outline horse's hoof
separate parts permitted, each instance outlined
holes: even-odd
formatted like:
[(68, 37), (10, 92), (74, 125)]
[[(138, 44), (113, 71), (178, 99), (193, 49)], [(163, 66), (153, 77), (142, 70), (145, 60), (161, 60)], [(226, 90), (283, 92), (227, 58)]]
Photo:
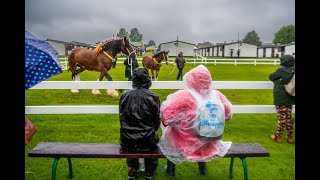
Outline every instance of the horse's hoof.
[(99, 90), (95, 89), (93, 89), (92, 92), (92, 94), (98, 95), (96, 94), (101, 94), (101, 92)]
[(72, 89), (71, 92), (74, 93), (79, 93), (79, 90), (77, 89)]
[(114, 98), (119, 96), (119, 93), (115, 90), (108, 89), (107, 91), (108, 92), (106, 93)]

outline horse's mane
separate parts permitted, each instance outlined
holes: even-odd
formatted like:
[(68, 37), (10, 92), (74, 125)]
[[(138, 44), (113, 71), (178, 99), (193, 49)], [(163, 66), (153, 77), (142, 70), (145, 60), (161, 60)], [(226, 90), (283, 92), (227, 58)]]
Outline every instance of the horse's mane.
[(155, 58), (163, 54), (165, 51), (161, 51), (157, 53), (152, 56), (154, 58)]
[[(120, 49), (121, 43), (123, 39), (124, 41), (124, 38), (115, 37), (111, 37), (113, 38), (110, 38), (99, 44), (97, 46), (94, 50), (97, 54), (103, 50), (108, 50), (109, 48), (118, 49), (116, 48)], [(125, 41), (125, 46), (127, 47), (129, 46), (129, 42), (127, 38)]]

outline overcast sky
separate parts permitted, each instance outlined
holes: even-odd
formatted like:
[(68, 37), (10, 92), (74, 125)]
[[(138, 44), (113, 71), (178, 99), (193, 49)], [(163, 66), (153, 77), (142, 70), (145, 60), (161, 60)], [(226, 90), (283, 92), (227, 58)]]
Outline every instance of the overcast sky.
[(42, 39), (52, 39), (66, 41), (76, 41), (93, 44), (117, 34), (121, 28), (125, 28), (129, 34), (132, 28), (137, 28), (143, 36), (143, 40), (146, 45), (151, 39), (158, 45), (161, 43), (176, 40), (178, 35), (178, 40), (196, 44), (205, 41), (213, 43), (237, 41), (239, 32), (240, 41), (250, 30), (255, 30), (263, 43), (267, 43), (272, 42), (275, 33), (283, 26), (291, 24), (295, 25), (295, 0), (25, 0), (25, 27), (29, 32)]

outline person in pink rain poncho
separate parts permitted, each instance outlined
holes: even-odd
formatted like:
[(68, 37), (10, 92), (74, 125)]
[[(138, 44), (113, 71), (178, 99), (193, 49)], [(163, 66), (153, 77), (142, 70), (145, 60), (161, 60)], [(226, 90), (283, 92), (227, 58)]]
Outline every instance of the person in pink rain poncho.
[(197, 107), (201, 99), (205, 101), (209, 99), (220, 105), (220, 111), (223, 127), (225, 120), (231, 119), (233, 114), (232, 109), (232, 105), (228, 99), (223, 94), (217, 90), (213, 89), (211, 75), (208, 69), (204, 65), (200, 65), (187, 72), (183, 77), (183, 82), (185, 85), (185, 89), (179, 90), (172, 94), (168, 95), (167, 99), (161, 104), (160, 111), (160, 117), (162, 120), (161, 129), (162, 127), (162, 136), (158, 144), (161, 150), (167, 159), (167, 164), (165, 167), (166, 173), (170, 176), (175, 176), (175, 165), (185, 161), (198, 162), (199, 174), (205, 175), (207, 170), (206, 166), (206, 162), (214, 159), (223, 157), (227, 152), (231, 145), (231, 142), (226, 142), (222, 141), (223, 128), (220, 128), (220, 136), (214, 139), (209, 139), (201, 138), (195, 130), (200, 120), (199, 115), (201, 110)]

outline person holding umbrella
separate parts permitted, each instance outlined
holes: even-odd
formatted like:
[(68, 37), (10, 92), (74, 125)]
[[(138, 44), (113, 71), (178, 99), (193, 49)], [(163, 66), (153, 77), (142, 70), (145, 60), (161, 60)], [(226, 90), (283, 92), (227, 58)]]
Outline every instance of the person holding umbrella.
[(58, 52), (46, 41), (40, 39), (36, 37), (27, 31), (25, 31), (25, 88), (26, 90), (47, 79), (62, 72), (61, 64), (60, 64)]
[[(25, 30), (25, 91), (31, 88), (41, 82), (57, 74), (62, 73), (62, 69), (60, 63), (58, 53), (49, 43), (36, 37), (29, 32)], [(37, 130), (30, 120), (25, 116), (25, 145), (29, 144), (31, 139)]]

